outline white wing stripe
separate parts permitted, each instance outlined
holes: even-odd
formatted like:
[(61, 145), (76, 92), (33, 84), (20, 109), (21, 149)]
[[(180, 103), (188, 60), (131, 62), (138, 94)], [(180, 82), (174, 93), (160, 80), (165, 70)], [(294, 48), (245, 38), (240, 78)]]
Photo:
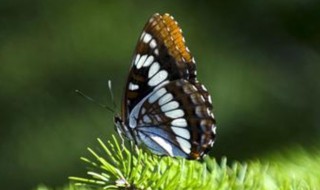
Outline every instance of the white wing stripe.
[(181, 127), (187, 127), (187, 123), (186, 119), (182, 118), (178, 118), (180, 119), (174, 119), (171, 123), (171, 125)]
[(151, 78), (154, 74), (158, 72), (160, 68), (160, 66), (158, 62), (154, 62), (149, 69), (148, 76), (148, 78)]
[(155, 136), (151, 135), (150, 138), (156, 142), (158, 144), (164, 149), (167, 151), (170, 156), (173, 156), (173, 150), (172, 150), (173, 148), (166, 140), (158, 136)]
[(191, 144), (186, 140), (182, 138), (178, 137), (176, 137), (176, 139), (180, 145), (181, 149), (186, 153), (189, 154), (191, 151)]
[(168, 75), (168, 72), (164, 70), (162, 70), (160, 71), (149, 80), (148, 85), (151, 86), (155, 86), (157, 85), (166, 79)]
[[(175, 109), (179, 107), (179, 103), (176, 101), (172, 101), (168, 103), (161, 106), (161, 110), (164, 112), (166, 112), (166, 111)], [(159, 104), (161, 105), (160, 102)]]
[(157, 100), (167, 92), (165, 88), (162, 88), (158, 90), (150, 96), (148, 100), (151, 105), (153, 103)]
[(172, 131), (177, 135), (182, 137), (186, 139), (190, 139), (190, 132), (185, 128), (175, 127), (171, 127)]
[(183, 116), (184, 116), (184, 114), (183, 110), (179, 109), (177, 109), (172, 111), (166, 112), (165, 111), (165, 115), (168, 117), (173, 118), (179, 118)]
[(163, 105), (168, 102), (172, 100), (173, 98), (172, 94), (169, 93), (159, 99), (159, 105)]
[(151, 54), (144, 63), (143, 66), (144, 67), (148, 67), (154, 60), (154, 58)]
[(145, 55), (141, 56), (141, 57), (138, 62), (139, 63), (136, 63), (137, 70), (138, 69), (140, 69), (145, 62), (147, 58), (147, 55)]

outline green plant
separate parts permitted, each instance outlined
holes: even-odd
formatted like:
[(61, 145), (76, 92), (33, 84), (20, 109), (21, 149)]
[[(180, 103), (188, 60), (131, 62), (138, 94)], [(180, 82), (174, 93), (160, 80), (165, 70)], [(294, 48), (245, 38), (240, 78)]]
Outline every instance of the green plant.
[[(93, 157), (92, 159), (80, 158), (90, 166), (87, 173), (88, 177), (70, 177), (73, 185), (64, 188), (69, 189), (79, 187), (87, 189), (97, 188), (106, 189), (200, 189), (204, 190), (209, 189), (225, 190), (234, 189), (255, 189), (259, 190), (288, 189), (317, 189), (320, 185), (320, 167), (318, 164), (320, 160), (320, 154), (318, 151), (316, 157), (312, 156), (307, 152), (302, 149), (297, 148), (290, 154), (286, 158), (281, 155), (277, 155), (270, 158), (268, 162), (252, 161), (246, 163), (234, 162), (229, 166), (225, 157), (219, 163), (214, 159), (207, 156), (203, 162), (187, 160), (180, 158), (163, 157), (147, 153), (138, 148), (134, 148), (134, 151), (130, 151), (125, 146), (121, 146), (113, 135), (113, 141), (108, 141), (106, 145), (102, 140), (98, 139), (100, 145), (102, 150), (99, 154), (92, 149), (88, 148)], [(289, 162), (288, 158), (295, 158)]]

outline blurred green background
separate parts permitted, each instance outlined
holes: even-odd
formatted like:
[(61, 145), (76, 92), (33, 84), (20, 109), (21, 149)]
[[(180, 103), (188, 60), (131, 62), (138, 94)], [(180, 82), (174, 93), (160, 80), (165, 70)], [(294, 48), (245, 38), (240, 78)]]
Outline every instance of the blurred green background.
[(144, 24), (154, 12), (171, 13), (178, 21), (183, 30), (188, 45), (197, 61), (199, 80), (207, 86), (213, 97), (215, 114), (218, 122), (217, 140), (211, 154), (218, 158), (225, 154), (230, 159), (243, 160), (264, 157), (272, 152), (298, 144), (307, 147), (319, 144), (320, 128), (320, 97), (320, 2), (315, 0), (232, 1), (133, 1), (81, 0), (77, 1), (21, 0), (2, 0), (0, 4), (0, 175), (0, 189), (31, 189), (42, 183), (51, 186), (61, 186), (68, 182), (67, 177), (71, 175), (82, 175), (84, 171), (83, 164), (79, 161), (79, 157), (88, 155), (86, 147), (97, 147), (96, 137), (108, 139), (114, 131), (112, 117), (109, 112), (85, 100), (74, 93), (74, 89), (80, 89), (98, 101), (111, 105), (107, 89), (107, 80), (112, 79), (118, 106), (120, 102), (133, 51)]

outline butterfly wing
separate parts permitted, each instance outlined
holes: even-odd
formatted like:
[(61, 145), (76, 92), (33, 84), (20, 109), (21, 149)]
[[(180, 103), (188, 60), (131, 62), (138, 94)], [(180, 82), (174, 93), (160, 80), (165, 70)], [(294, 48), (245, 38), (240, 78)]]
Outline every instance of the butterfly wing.
[(193, 84), (184, 79), (178, 79), (160, 87), (155, 90), (139, 103), (130, 114), (129, 119), (130, 126), (137, 126), (134, 128), (136, 140), (138, 144), (142, 144), (152, 151), (157, 154), (183, 157), (191, 159), (198, 159), (212, 147), (215, 134), (215, 121), (211, 109), (211, 103), (205, 99), (205, 95), (201, 92), (206, 91), (200, 83)]
[(155, 153), (162, 155), (178, 156), (193, 159), (198, 159), (206, 153), (213, 144), (215, 135), (215, 122), (214, 117), (211, 111), (212, 107), (210, 95), (202, 84), (197, 81), (196, 76), (196, 67), (194, 59), (189, 50), (186, 46), (182, 32), (176, 21), (168, 14), (161, 15), (155, 14), (150, 19), (145, 26), (143, 31), (140, 37), (134, 54), (131, 68), (127, 80), (122, 107), (122, 113), (123, 123), (119, 124), (129, 139), (133, 140), (138, 144), (142, 144)]
[(176, 21), (168, 14), (161, 15), (159, 14), (154, 14), (146, 24), (140, 37), (135, 50), (130, 71), (129, 73), (125, 90), (124, 102), (122, 109), (122, 118), (126, 118), (127, 116), (141, 99), (154, 90), (158, 86), (169, 81), (183, 78), (191, 81), (196, 79), (196, 71), (194, 59), (185, 44), (182, 32)]

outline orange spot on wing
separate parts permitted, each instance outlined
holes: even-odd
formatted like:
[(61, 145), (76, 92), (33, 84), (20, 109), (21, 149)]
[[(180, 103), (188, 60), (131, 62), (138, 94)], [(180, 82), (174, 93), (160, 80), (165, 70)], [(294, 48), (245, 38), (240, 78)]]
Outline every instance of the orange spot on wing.
[(163, 15), (155, 14), (150, 21), (152, 22), (148, 25), (153, 33), (158, 39), (162, 39), (164, 44), (168, 48), (169, 54), (173, 56), (177, 61), (186, 62), (192, 62), (192, 56), (188, 50), (187, 50), (181, 30), (177, 23), (173, 18), (173, 17), (166, 13), (166, 14)]

